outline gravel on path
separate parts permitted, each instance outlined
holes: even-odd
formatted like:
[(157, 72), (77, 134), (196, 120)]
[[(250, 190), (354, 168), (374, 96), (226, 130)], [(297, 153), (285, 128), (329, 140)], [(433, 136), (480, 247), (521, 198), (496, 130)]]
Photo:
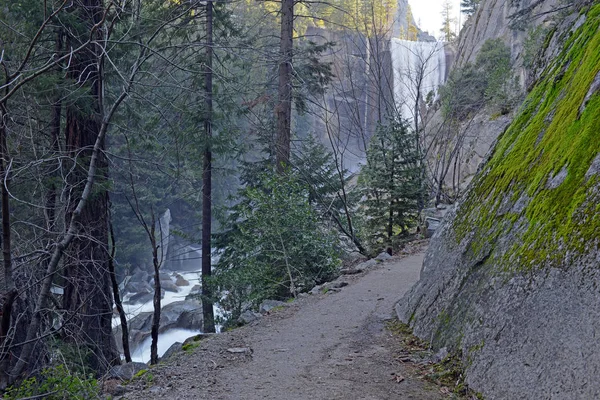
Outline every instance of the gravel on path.
[(270, 399), (312, 400), (319, 399), (443, 399), (437, 387), (420, 380), (394, 354), (399, 342), (385, 328), (385, 322), (393, 318), (393, 306), (418, 279), (423, 259), (423, 252), (402, 258), (394, 258), (363, 274), (340, 278), (350, 284), (337, 292), (329, 292), (298, 300), (287, 307), (244, 327), (205, 340), (190, 354), (183, 352), (171, 358), (164, 364), (155, 367), (138, 380), (128, 385), (124, 399), (237, 399), (241, 400)]

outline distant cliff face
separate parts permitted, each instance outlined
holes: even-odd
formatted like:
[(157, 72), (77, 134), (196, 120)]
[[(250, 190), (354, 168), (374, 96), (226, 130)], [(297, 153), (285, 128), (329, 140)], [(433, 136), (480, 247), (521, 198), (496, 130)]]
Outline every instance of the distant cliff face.
[[(437, 40), (427, 32), (423, 32), (416, 24), (414, 17), (410, 11), (410, 7), (407, 0), (398, 0), (397, 5), (397, 9), (392, 28), (392, 37), (397, 38), (413, 40), (417, 40), (423, 42), (434, 42)], [(409, 33), (411, 27), (415, 28), (417, 37), (409, 38), (403, 37), (408, 31)]]
[(600, 258), (600, 4), (585, 6), (581, 12), (565, 18), (563, 25), (548, 36), (546, 52), (557, 56), (545, 69), (509, 127), (500, 137), (494, 150), (465, 195), (433, 238), (424, 263), (420, 281), (397, 306), (399, 317), (412, 325), (416, 334), (433, 342), (435, 348), (447, 347), (461, 351), (467, 370), (467, 382), (489, 399), (591, 399), (600, 397)]

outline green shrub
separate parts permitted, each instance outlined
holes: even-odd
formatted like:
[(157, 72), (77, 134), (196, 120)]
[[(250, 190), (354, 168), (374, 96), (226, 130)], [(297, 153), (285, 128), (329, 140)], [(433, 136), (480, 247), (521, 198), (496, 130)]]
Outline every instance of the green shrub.
[(516, 78), (512, 72), (510, 50), (501, 39), (489, 39), (483, 45), (477, 56), (474, 64), (468, 63), (462, 67), (456, 68), (452, 70), (446, 84), (440, 88), (440, 95), (443, 113), (446, 118), (459, 121), (465, 119), (486, 107), (497, 113), (506, 114), (514, 104), (519, 92)]
[(279, 176), (269, 173), (260, 173), (252, 185), (248, 185), (239, 192), (239, 200), (227, 222), (228, 229), (220, 238), (218, 245), (222, 252), (215, 273), (216, 283), (225, 297), (221, 302), (231, 313), (231, 319), (235, 321), (244, 310), (258, 305), (265, 299), (285, 300), (302, 291), (306, 291), (336, 275), (339, 262), (335, 237), (319, 223), (316, 213), (309, 203), (309, 192), (306, 186), (300, 183), (293, 175)]
[(55, 400), (72, 399), (76, 400), (97, 399), (100, 390), (96, 379), (75, 373), (71, 373), (63, 364), (43, 370), (39, 377), (32, 377), (23, 381), (19, 385), (8, 388), (3, 398), (7, 400), (16, 400), (25, 398), (36, 397), (42, 398), (48, 400)]
[(201, 343), (197, 342), (189, 342), (191, 343), (187, 343), (182, 346), (182, 351), (188, 352), (189, 353), (193, 351), (194, 349), (199, 347)]
[(547, 37), (550, 29), (543, 25), (539, 25), (529, 29), (528, 34), (524, 42), (523, 49), (523, 66), (528, 69), (534, 69), (537, 65), (540, 53), (542, 52)]
[(486, 78), (471, 64), (466, 64), (464, 67), (456, 68), (452, 70), (446, 83), (440, 87), (440, 96), (442, 108), (442, 112), (445, 118), (458, 121), (466, 119), (470, 115), (477, 112), (485, 106), (485, 102)]

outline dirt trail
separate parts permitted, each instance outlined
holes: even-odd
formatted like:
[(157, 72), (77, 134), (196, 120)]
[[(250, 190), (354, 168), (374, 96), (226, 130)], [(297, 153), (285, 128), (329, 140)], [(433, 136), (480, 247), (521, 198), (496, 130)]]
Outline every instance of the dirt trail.
[[(385, 328), (385, 321), (393, 317), (393, 306), (418, 278), (423, 258), (421, 253), (400, 259), (393, 259), (359, 277), (348, 278), (349, 285), (339, 292), (312, 296), (298, 301), (290, 307), (263, 318), (256, 323), (218, 336), (205, 341), (191, 354), (181, 354), (169, 360), (166, 364), (152, 369), (124, 398), (131, 399), (167, 398), (172, 399), (296, 399), (442, 399), (437, 388), (413, 377), (404, 365), (395, 358), (398, 342)], [(227, 349), (241, 347), (251, 349), (249, 353), (231, 354)]]

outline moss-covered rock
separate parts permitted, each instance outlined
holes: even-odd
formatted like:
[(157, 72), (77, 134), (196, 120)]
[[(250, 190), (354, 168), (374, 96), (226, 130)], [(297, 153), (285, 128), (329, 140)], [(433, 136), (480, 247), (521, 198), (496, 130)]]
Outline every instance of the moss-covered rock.
[(399, 317), (410, 323), (417, 335), (433, 340), (435, 346), (461, 350), (467, 364), (467, 382), (489, 398), (583, 398), (600, 398), (600, 382), (597, 378), (600, 362), (600, 153), (600, 4), (585, 9), (573, 29), (560, 33), (566, 38), (562, 51), (546, 69), (472, 185), (468, 192), (435, 235), (425, 260), (421, 280), (397, 306)]

